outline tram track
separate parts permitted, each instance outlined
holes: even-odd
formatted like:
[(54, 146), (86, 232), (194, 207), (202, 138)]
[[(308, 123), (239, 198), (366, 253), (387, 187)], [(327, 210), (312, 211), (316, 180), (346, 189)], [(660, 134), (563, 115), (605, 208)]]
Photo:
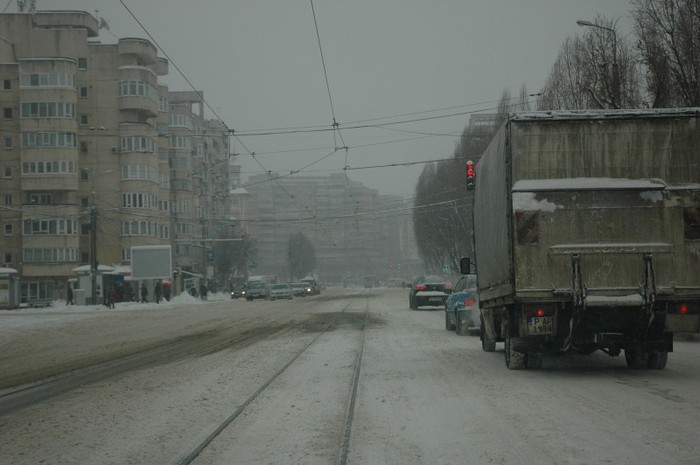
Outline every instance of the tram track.
[(263, 338), (298, 329), (298, 323), (254, 328), (239, 333), (231, 332), (227, 329), (212, 329), (164, 341), (154, 346), (93, 364), (77, 367), (66, 372), (32, 382), (0, 390), (0, 417), (23, 408), (38, 404), (82, 386), (90, 384), (131, 371), (156, 365), (169, 363), (191, 357), (208, 355), (229, 348), (242, 348)]
[(368, 324), (369, 304), (365, 298), (365, 307), (360, 314), (356, 311), (351, 312), (347, 311), (354, 302), (348, 302), (339, 312), (316, 315), (330, 321), (321, 326), (318, 321), (307, 322), (305, 327), (306, 331), (314, 331), (318, 333), (262, 383), (255, 391), (201, 441), (192, 448), (190, 452), (177, 461), (175, 465), (189, 465), (196, 462), (199, 456), (228, 428), (232, 426), (235, 422), (260, 395), (296, 362), (314, 346), (323, 336), (336, 329), (356, 328), (362, 331), (359, 345), (355, 359), (346, 409), (344, 415), (343, 426), (339, 442), (338, 464), (346, 465), (350, 448), (353, 424), (365, 344), (366, 328)]

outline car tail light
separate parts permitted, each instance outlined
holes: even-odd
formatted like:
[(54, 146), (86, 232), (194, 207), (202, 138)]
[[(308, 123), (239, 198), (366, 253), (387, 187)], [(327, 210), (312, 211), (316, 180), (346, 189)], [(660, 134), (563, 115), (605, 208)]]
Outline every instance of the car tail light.
[(444, 285), (444, 289), (448, 290), (452, 290), (453, 289), (453, 285), (448, 283)]
[(544, 303), (539, 305), (529, 304), (525, 305), (524, 307), (525, 317), (538, 317), (549, 316), (553, 315), (556, 311), (557, 307), (556, 303)]
[(685, 315), (693, 315), (700, 314), (700, 303), (694, 302), (689, 303), (681, 302), (669, 303), (668, 312), (671, 313)]
[(472, 298), (468, 298), (464, 300), (464, 306), (467, 307), (476, 305), (476, 299)]
[(428, 288), (424, 285), (421, 284), (416, 286), (416, 291), (424, 291)]

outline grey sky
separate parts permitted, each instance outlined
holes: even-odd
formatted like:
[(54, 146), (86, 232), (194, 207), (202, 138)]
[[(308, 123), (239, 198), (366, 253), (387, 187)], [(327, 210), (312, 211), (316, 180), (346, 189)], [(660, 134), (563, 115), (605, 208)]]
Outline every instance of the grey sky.
[[(584, 31), (574, 23), (578, 19), (593, 20), (598, 12), (611, 19), (619, 18), (623, 35), (629, 33), (629, 0), (391, 0), (313, 1), (336, 119), (341, 132), (320, 132), (244, 137), (245, 131), (303, 127), (330, 128), (333, 121), (310, 0), (188, 0), (123, 0), (171, 60), (197, 88), (227, 126), (240, 133), (244, 146), (233, 140), (245, 176), (263, 171), (260, 165), (284, 175), (330, 155), (297, 175), (321, 175), (341, 171), (346, 164), (352, 168), (448, 158), (452, 155), (457, 138), (468, 121), (469, 114), (378, 128), (351, 129), (358, 126), (492, 109), (505, 87), (515, 95), (524, 83), (532, 94), (540, 90), (565, 37)], [(114, 43), (117, 37), (149, 37), (119, 0), (37, 0), (37, 9), (98, 10), (111, 29), (101, 32), (101, 42)], [(347, 171), (350, 178), (387, 194), (411, 196), (423, 165)], [(191, 90), (172, 64), (166, 81), (171, 90)], [(350, 148), (331, 155), (343, 142)], [(257, 153), (258, 165), (245, 149)], [(17, 11), (14, 0), (7, 11)], [(216, 117), (207, 108), (206, 117)]]

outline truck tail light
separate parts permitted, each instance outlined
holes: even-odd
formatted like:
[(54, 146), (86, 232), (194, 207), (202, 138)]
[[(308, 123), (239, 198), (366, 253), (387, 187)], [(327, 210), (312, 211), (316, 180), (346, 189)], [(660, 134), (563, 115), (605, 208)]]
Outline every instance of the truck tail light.
[(524, 306), (525, 316), (528, 317), (538, 317), (549, 316), (553, 315), (556, 311), (557, 307), (557, 303), (545, 303), (537, 305), (533, 304), (528, 304)]
[(428, 288), (426, 286), (421, 284), (422, 285), (417, 285), (416, 287), (416, 291), (424, 291)]
[(475, 306), (476, 304), (476, 299), (472, 298), (468, 298), (463, 301), (465, 307)]
[(700, 303), (694, 302), (687, 303), (685, 302), (672, 302), (674, 303), (669, 303), (668, 312), (673, 314), (688, 315), (695, 315), (700, 314)]

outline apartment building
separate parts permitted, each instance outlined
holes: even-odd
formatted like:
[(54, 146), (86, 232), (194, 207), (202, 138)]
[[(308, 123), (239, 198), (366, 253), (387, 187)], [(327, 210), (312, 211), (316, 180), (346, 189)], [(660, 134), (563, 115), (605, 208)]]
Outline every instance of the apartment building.
[(248, 205), (249, 213), (248, 228), (256, 242), (257, 257), (254, 270), (255, 274), (273, 274), (288, 278), (288, 254), (290, 237), (301, 231), (313, 245), (318, 267), (316, 271), (319, 279), (327, 283), (340, 283), (347, 278), (356, 278), (366, 275), (389, 276), (402, 259), (401, 239), (405, 237), (401, 232), (403, 201), (400, 197), (380, 195), (376, 190), (368, 188), (356, 181), (351, 181), (343, 174), (334, 174), (327, 176), (305, 176), (283, 177), (271, 180), (275, 173), (250, 176), (246, 189), (251, 195)]
[[(17, 269), (24, 281), (51, 282), (58, 285), (74, 276), (73, 269), (84, 264), (129, 265), (131, 246), (174, 244), (176, 266), (205, 275), (207, 270), (206, 237), (229, 219), (229, 137), (223, 124), (203, 118), (202, 92), (180, 93), (171, 91), (158, 80), (168, 73), (168, 63), (150, 41), (138, 38), (123, 38), (113, 45), (99, 42), (99, 21), (87, 12), (41, 11), (33, 13), (0, 14), (0, 93), (2, 154), (0, 158), (0, 265)], [(182, 239), (184, 250), (176, 246)]]

